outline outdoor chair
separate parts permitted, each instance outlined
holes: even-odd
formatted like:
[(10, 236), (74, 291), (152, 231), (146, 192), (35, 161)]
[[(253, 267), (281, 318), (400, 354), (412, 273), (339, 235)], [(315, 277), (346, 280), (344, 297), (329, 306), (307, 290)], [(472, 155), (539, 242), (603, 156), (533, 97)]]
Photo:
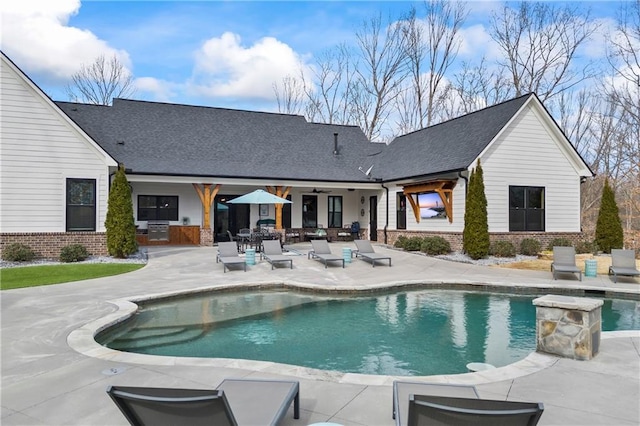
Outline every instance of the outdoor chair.
[(218, 253), (216, 259), (216, 263), (221, 262), (223, 263), (223, 273), (225, 273), (228, 265), (242, 264), (245, 272), (246, 272), (246, 264), (245, 260), (239, 256), (236, 242), (218, 242)]
[(342, 262), (342, 267), (345, 268), (345, 262), (343, 257), (335, 255), (332, 253), (326, 240), (311, 240), (312, 250), (308, 254), (308, 258), (312, 259), (311, 258), (322, 261), (327, 269), (327, 262)]
[(375, 252), (373, 247), (369, 240), (355, 240), (355, 242), (357, 249), (355, 252), (356, 257), (360, 257), (371, 262), (372, 266), (375, 267), (376, 261), (381, 260), (389, 260), (389, 266), (391, 266), (391, 257), (389, 256), (383, 255)]
[(242, 241), (238, 238), (233, 236), (231, 232), (232, 231), (227, 230), (228, 235), (231, 242), (235, 242), (236, 244), (238, 253), (242, 252)]
[(293, 401), (295, 419), (299, 419), (299, 381), (286, 381), (247, 379), (226, 379), (214, 390), (180, 389), (113, 386), (108, 387), (107, 392), (117, 406), (132, 426), (197, 425), (275, 425), (282, 421)]
[(435, 395), (451, 397), (458, 397), (475, 399), (479, 398), (476, 390), (474, 386), (468, 385), (441, 384), (420, 382), (404, 381), (393, 381), (393, 409), (392, 413), (393, 417), (396, 421), (396, 426), (407, 426), (409, 403), (410, 396), (414, 395)]
[(477, 399), (427, 395), (411, 395), (409, 399), (407, 426), (432, 425), (451, 425), (466, 424), (494, 426), (533, 426), (537, 424), (544, 410), (543, 403), (538, 403)]
[(636, 268), (635, 251), (628, 249), (612, 249), (611, 252), (612, 264), (609, 268), (609, 275), (614, 275), (613, 281), (617, 284), (617, 275), (626, 276), (640, 276), (640, 271)]
[(260, 255), (261, 260), (263, 258), (267, 260), (271, 265), (272, 271), (275, 263), (283, 263), (290, 262), (290, 267), (292, 270), (292, 257), (283, 254), (280, 242), (279, 240), (263, 240), (263, 250)]
[(551, 265), (551, 272), (555, 281), (557, 278), (557, 273), (578, 273), (580, 282), (582, 278), (582, 270), (576, 266), (576, 258), (575, 249), (572, 247), (565, 247), (553, 246), (553, 261)]

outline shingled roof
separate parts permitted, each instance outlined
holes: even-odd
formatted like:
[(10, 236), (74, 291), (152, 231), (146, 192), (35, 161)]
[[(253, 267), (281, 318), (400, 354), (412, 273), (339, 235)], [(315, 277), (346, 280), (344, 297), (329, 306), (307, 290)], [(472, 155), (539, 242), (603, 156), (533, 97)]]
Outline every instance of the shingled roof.
[(386, 181), (432, 175), (447, 172), (466, 170), (531, 96), (536, 95), (528, 94), (502, 103), (395, 138), (384, 151), (375, 159), (374, 175)]
[[(111, 107), (63, 102), (55, 102), (67, 115), (79, 125), (106, 151), (133, 174), (229, 177), (334, 181), (341, 182), (366, 182), (367, 178), (359, 170), (368, 155), (381, 149), (380, 144), (370, 143), (358, 126), (330, 125), (307, 122), (303, 116), (151, 102), (115, 99)], [(338, 133), (338, 155), (334, 155), (334, 133)]]

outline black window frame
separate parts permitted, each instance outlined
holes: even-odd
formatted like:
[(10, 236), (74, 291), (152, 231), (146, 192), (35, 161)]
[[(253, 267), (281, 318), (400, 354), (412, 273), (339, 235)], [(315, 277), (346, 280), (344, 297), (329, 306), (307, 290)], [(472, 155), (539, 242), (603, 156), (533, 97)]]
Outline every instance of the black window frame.
[(405, 193), (399, 192), (396, 198), (396, 230), (406, 230), (406, 204), (407, 202)]
[[(327, 216), (329, 228), (343, 228), (343, 215), (344, 209), (343, 196), (328, 196), (328, 216)], [(339, 199), (339, 211), (335, 209), (335, 203)]]
[(313, 195), (302, 195), (302, 224), (303, 228), (318, 228), (318, 220), (317, 216), (318, 210), (318, 203), (317, 196)]
[[(65, 226), (66, 232), (95, 232), (97, 220), (97, 208), (96, 179), (80, 178), (67, 178), (65, 190)], [(82, 194), (75, 194), (75, 200), (71, 192), (74, 183), (86, 185), (87, 183), (91, 189), (89, 198), (86, 198), (86, 192)]]
[(509, 232), (545, 232), (546, 226), (545, 220), (546, 202), (546, 188), (539, 186), (527, 186), (509, 185)]
[[(175, 195), (153, 195), (139, 194), (137, 200), (137, 210), (136, 215), (138, 221), (160, 220), (171, 221), (178, 221), (179, 214), (179, 196)], [(170, 202), (169, 204), (171, 207), (166, 209), (159, 208), (158, 206), (164, 202), (166, 198), (169, 201), (175, 201), (175, 207), (172, 207)], [(140, 207), (143, 205), (148, 205), (152, 203), (142, 203), (143, 198), (155, 199), (154, 207)], [(156, 214), (148, 214), (152, 212)]]

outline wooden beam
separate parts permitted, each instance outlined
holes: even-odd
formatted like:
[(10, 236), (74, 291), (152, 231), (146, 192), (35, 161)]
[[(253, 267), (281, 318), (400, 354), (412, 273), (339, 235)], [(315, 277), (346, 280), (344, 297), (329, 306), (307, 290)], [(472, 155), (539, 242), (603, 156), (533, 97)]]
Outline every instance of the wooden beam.
[(414, 194), (408, 193), (410, 194), (405, 193), (406, 198), (409, 202), (411, 206), (417, 223), (421, 222), (420, 221), (420, 210), (416, 200), (414, 200), (413, 195)]
[(439, 180), (436, 181), (412, 185), (403, 186), (403, 192), (411, 204), (417, 222), (419, 223), (420, 219), (420, 209), (416, 199), (416, 201), (412, 200), (415, 193), (417, 199), (417, 194), (428, 192), (434, 192), (438, 194), (443, 204), (449, 222), (452, 223), (453, 217), (452, 198), (453, 190), (457, 182), (452, 180)]
[(193, 183), (192, 185), (197, 193), (202, 205), (203, 209), (203, 216), (204, 216), (202, 229), (210, 229), (211, 207), (219, 190), (221, 186), (220, 184), (215, 185), (214, 189), (211, 189), (212, 184), (202, 184), (202, 189), (199, 184)]

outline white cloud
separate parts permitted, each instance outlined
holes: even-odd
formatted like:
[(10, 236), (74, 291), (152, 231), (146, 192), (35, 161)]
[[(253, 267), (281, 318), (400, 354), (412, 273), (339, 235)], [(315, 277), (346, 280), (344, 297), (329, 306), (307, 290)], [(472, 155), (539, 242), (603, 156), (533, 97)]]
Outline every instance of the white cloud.
[(28, 73), (45, 75), (50, 82), (66, 82), (72, 74), (78, 70), (83, 63), (88, 64), (101, 54), (110, 57), (115, 54), (126, 68), (130, 68), (129, 56), (125, 51), (114, 49), (90, 31), (67, 26), (70, 17), (78, 13), (80, 9), (80, 0), (27, 0), (3, 2), (2, 10), (2, 50), (24, 70)]
[(501, 57), (501, 53), (498, 46), (492, 38), (485, 25), (477, 24), (463, 28), (459, 31), (458, 36), (462, 41), (460, 45), (459, 54), (459, 58), (466, 60), (479, 60), (483, 55), (490, 61), (495, 60)]
[(291, 47), (272, 37), (264, 37), (251, 46), (247, 47), (243, 46), (239, 35), (226, 31), (222, 36), (207, 40), (196, 54), (193, 82), (193, 90), (205, 96), (274, 99), (273, 83), (282, 81), (287, 75), (298, 76), (302, 68), (307, 69), (302, 59)]
[[(172, 98), (176, 95), (176, 89), (179, 89), (180, 85), (163, 80), (151, 77), (143, 77), (134, 79), (134, 83), (137, 93), (150, 94), (150, 99), (160, 102), (170, 102)], [(144, 99), (149, 99), (147, 96), (143, 96)]]

